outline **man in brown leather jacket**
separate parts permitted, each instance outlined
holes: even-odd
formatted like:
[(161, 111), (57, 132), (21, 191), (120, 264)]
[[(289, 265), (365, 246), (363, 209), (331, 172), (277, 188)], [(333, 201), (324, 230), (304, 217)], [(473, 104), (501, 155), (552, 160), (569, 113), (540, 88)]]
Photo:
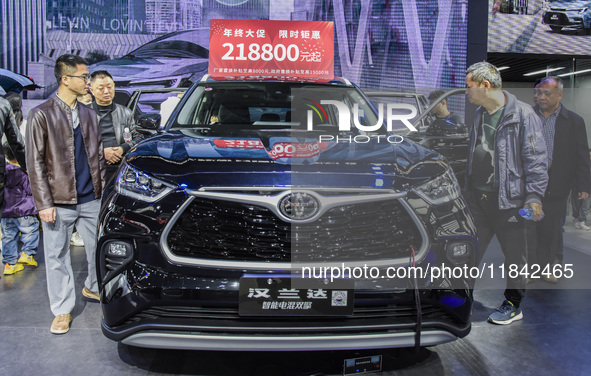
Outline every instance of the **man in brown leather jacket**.
[(88, 273), (82, 293), (86, 298), (99, 301), (95, 264), (97, 223), (105, 177), (105, 162), (101, 137), (96, 113), (90, 108), (78, 104), (76, 96), (86, 94), (88, 90), (89, 73), (86, 61), (77, 55), (62, 55), (57, 59), (54, 72), (59, 85), (57, 94), (29, 112), (26, 136), (26, 158), (29, 176), (36, 207), (43, 222), (43, 243), (47, 275), (47, 286), (51, 310), (55, 317), (50, 329), (53, 334), (67, 333), (72, 319), (71, 314), (75, 304), (75, 287), (70, 255), (70, 238), (75, 225), (83, 240), (87, 257)]

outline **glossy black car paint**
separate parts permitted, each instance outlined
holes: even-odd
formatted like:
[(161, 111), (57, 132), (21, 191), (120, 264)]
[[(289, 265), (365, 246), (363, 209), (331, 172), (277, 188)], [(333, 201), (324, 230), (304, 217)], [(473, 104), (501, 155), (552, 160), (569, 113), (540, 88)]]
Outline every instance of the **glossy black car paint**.
[[(240, 136), (270, 144), (273, 134), (284, 136), (284, 131), (242, 134), (240, 129), (230, 135), (198, 131), (188, 128), (174, 130), (176, 124), (173, 118), (168, 132), (142, 142), (126, 156), (125, 163), (175, 187), (171, 193), (152, 204), (118, 193), (110, 186), (105, 195), (100, 216), (100, 235), (97, 254), (97, 267), (101, 291), (103, 333), (113, 340), (123, 341), (138, 333), (178, 334), (222, 338), (229, 335), (253, 339), (259, 333), (268, 338), (281, 337), (359, 335), (409, 333), (441, 330), (459, 338), (469, 334), (472, 299), (470, 278), (452, 282), (448, 278), (388, 281), (356, 280), (354, 314), (347, 317), (284, 317), (245, 317), (238, 314), (238, 295), (240, 278), (247, 274), (290, 276), (289, 265), (281, 269), (202, 266), (173, 262), (163, 251), (165, 229), (193, 192), (205, 187), (264, 187), (269, 190), (310, 189), (377, 189), (375, 166), (380, 166), (379, 180), (384, 188), (403, 194), (403, 199), (424, 231), (423, 244), (408, 244), (408, 264), (427, 265), (451, 264), (445, 248), (453, 241), (466, 241), (473, 249), (467, 264), (471, 264), (477, 251), (474, 223), (461, 196), (435, 207), (415, 193), (414, 188), (449, 171), (449, 165), (439, 154), (407, 140), (397, 144), (375, 141), (357, 144), (335, 142), (309, 162), (277, 159), (262, 150), (250, 157), (243, 151), (220, 150), (212, 140)], [(127, 242), (133, 253), (123, 262), (113, 264), (105, 252), (111, 241)], [(427, 247), (421, 259), (413, 260), (411, 251)], [(284, 348), (260, 347), (269, 350), (301, 349), (288, 343)], [(190, 90), (179, 106), (190, 100)], [(379, 345), (363, 344), (359, 347), (384, 347)], [(170, 343), (162, 343), (162, 347), (177, 347)], [(323, 348), (314, 345), (312, 340), (307, 348)], [(297, 189), (291, 186), (297, 175)], [(420, 298), (420, 307), (416, 301), (417, 291)], [(224, 349), (214, 345), (211, 349)], [(417, 327), (419, 314), (421, 325)]]

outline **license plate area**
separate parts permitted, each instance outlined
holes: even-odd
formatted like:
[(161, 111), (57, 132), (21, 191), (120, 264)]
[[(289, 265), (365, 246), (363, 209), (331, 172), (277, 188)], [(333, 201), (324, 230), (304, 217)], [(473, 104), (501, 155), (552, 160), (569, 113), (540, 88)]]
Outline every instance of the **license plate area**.
[(239, 316), (349, 316), (353, 315), (354, 299), (354, 280), (339, 280), (337, 286), (320, 281), (311, 288), (292, 288), (292, 278), (284, 276), (269, 276), (259, 277), (244, 276), (240, 279), (239, 294)]
[(374, 372), (378, 372), (382, 370), (382, 355), (377, 355), (373, 356), (361, 357), (359, 358), (345, 359), (343, 367), (343, 375), (358, 374), (369, 373)]

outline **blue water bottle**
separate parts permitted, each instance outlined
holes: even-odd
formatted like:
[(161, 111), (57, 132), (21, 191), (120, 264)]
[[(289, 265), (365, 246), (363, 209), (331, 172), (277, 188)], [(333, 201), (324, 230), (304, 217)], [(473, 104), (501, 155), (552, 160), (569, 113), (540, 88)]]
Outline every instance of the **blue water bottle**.
[[(529, 220), (533, 220), (533, 209), (529, 206), (524, 208), (519, 209), (519, 213), (524, 219)], [(542, 213), (542, 217), (540, 219), (541, 221), (544, 217), (544, 213)]]

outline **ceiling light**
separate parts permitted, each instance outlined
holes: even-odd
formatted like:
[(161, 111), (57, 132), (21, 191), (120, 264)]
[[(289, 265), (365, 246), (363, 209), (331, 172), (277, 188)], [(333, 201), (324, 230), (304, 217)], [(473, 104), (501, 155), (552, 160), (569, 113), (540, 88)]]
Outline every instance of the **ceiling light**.
[(502, 71), (511, 68), (508, 66), (502, 66), (497, 68), (498, 71)]
[(559, 75), (557, 76), (559, 77), (563, 77), (568, 76), (575, 75), (583, 73), (591, 72), (591, 69), (586, 69), (584, 70), (577, 71), (575, 72), (567, 73)]
[(551, 68), (537, 71), (524, 74), (524, 76), (531, 76), (540, 74), (544, 74), (552, 72), (559, 70), (564, 69), (564, 67), (554, 67), (556, 68)]

